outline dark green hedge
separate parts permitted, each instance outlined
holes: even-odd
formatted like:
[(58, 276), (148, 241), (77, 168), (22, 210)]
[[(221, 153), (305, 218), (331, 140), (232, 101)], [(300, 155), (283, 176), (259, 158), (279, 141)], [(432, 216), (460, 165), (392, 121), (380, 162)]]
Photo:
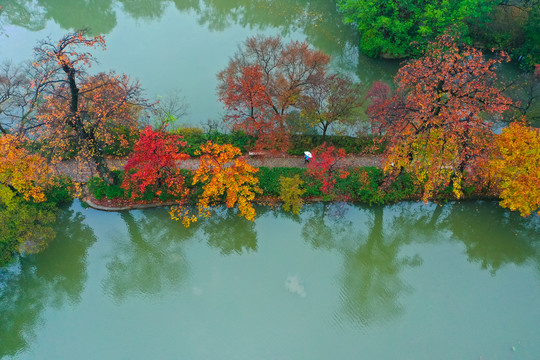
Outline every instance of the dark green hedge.
[(242, 153), (246, 153), (248, 149), (254, 145), (256, 137), (248, 135), (242, 131), (235, 131), (229, 134), (226, 134), (214, 131), (207, 133), (203, 133), (202, 129), (194, 128), (180, 128), (180, 129), (173, 131), (183, 136), (183, 140), (188, 144), (182, 150), (191, 156), (195, 156), (195, 152), (199, 149), (200, 145), (204, 144), (208, 141), (218, 144), (231, 144), (240, 149)]
[(74, 186), (72, 179), (65, 175), (54, 177), (53, 181), (51, 185), (45, 189), (46, 202), (50, 204), (58, 205), (68, 203), (73, 200), (74, 192), (73, 186)]
[(125, 190), (121, 188), (121, 184), (123, 179), (123, 171), (117, 170), (113, 171), (117, 176), (119, 180), (117, 185), (108, 185), (105, 181), (98, 177), (92, 177), (87, 183), (87, 187), (89, 191), (95, 198), (99, 200), (105, 197), (109, 199), (120, 197), (120, 198), (124, 197), (128, 198), (130, 195)]
[[(330, 146), (338, 148), (343, 148), (347, 154), (379, 154), (385, 151), (386, 144), (380, 141), (380, 136), (363, 136), (359, 137), (343, 136), (337, 136), (331, 135), (324, 138), (320, 135), (291, 135), (291, 149), (287, 152), (291, 155), (303, 155), (304, 151), (309, 151), (325, 143)], [(235, 131), (229, 134), (217, 132), (204, 133), (201, 129), (195, 128), (182, 128), (174, 131), (183, 136), (183, 141), (187, 141), (187, 147), (182, 149), (192, 157), (201, 144), (211, 141), (218, 144), (230, 144), (239, 148), (244, 153), (254, 146), (256, 140), (255, 136), (248, 135), (242, 131)]]
[(303, 155), (304, 151), (309, 151), (325, 143), (329, 146), (333, 146), (337, 148), (343, 148), (347, 154), (379, 154), (383, 152), (386, 146), (386, 143), (380, 143), (380, 137), (376, 136), (364, 136), (360, 137), (342, 136), (327, 136), (324, 138), (320, 135), (293, 135), (291, 138), (291, 149), (289, 150), (289, 154), (294, 155)]

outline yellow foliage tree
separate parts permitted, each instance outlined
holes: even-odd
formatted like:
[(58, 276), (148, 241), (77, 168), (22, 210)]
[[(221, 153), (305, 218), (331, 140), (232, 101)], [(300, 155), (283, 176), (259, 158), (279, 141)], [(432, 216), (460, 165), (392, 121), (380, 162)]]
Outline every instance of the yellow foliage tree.
[(36, 253), (46, 246), (48, 242), (54, 238), (55, 234), (51, 226), (55, 219), (54, 213), (45, 208), (33, 206), (37, 203), (45, 201), (45, 187), (51, 183), (51, 171), (43, 157), (28, 152), (23, 146), (23, 139), (9, 135), (1, 135), (0, 141), (0, 200), (0, 267), (12, 261), (14, 254), (31, 253)]
[(42, 156), (36, 154), (32, 154), (22, 147), (23, 139), (9, 135), (4, 135), (0, 137), (0, 157), (3, 159), (0, 163), (0, 202), (8, 206), (16, 195), (19, 194), (27, 201), (41, 202), (45, 200), (44, 187), (51, 183), (51, 171), (45, 160)]
[(295, 174), (292, 178), (280, 176), (280, 183), (281, 186), (280, 191), (280, 198), (283, 202), (283, 209), (286, 211), (291, 211), (293, 214), (298, 215), (303, 205), (303, 200), (301, 197), (307, 190), (301, 188), (304, 183), (300, 178), (298, 174)]
[(489, 168), (493, 177), (498, 183), (501, 200), (500, 205), (519, 212), (524, 217), (535, 211), (540, 215), (540, 130), (529, 127), (520, 122), (514, 122), (504, 129), (501, 134), (496, 136), (494, 157), (490, 160)]
[(253, 175), (259, 170), (250, 165), (242, 158), (238, 158), (241, 154), (240, 149), (229, 144), (219, 145), (209, 141), (201, 146), (200, 166), (195, 172), (192, 185), (202, 184), (203, 193), (199, 197), (197, 205), (198, 209), (198, 215), (191, 214), (181, 206), (171, 209), (171, 217), (176, 220), (182, 219), (183, 224), (187, 227), (201, 217), (209, 217), (213, 206), (224, 200), (228, 209), (238, 205), (239, 215), (253, 222), (255, 213), (252, 203), (257, 193), (263, 192), (258, 186), (259, 180)]

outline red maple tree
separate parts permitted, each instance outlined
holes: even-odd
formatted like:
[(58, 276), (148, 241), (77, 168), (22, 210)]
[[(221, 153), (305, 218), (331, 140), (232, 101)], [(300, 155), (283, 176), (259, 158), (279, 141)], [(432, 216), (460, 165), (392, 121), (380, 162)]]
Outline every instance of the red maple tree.
[(185, 146), (187, 142), (181, 141), (181, 135), (171, 134), (162, 130), (154, 131), (151, 126), (147, 126), (141, 133), (140, 138), (134, 147), (134, 150), (124, 168), (124, 179), (122, 185), (123, 188), (131, 191), (131, 195), (133, 199), (141, 197), (149, 189), (156, 193), (158, 196), (162, 194), (163, 189), (170, 195), (176, 197), (183, 197), (187, 195), (187, 191), (184, 185), (185, 181), (179, 167), (181, 162), (189, 158), (189, 155), (181, 152), (181, 147)]
[(349, 174), (349, 172), (342, 168), (340, 163), (342, 162), (346, 155), (344, 149), (337, 149), (333, 146), (327, 146), (325, 142), (322, 145), (314, 149), (312, 152), (313, 157), (308, 164), (308, 175), (321, 182), (320, 190), (326, 195), (330, 194), (335, 187), (337, 178), (346, 178)]

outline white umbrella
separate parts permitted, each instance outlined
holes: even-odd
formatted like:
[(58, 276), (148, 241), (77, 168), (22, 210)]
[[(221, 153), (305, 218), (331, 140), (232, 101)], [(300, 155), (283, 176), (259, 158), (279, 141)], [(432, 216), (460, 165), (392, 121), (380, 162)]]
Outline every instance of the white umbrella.
[(304, 152), (304, 153), (307, 157), (311, 158), (312, 156), (311, 152), (307, 151)]

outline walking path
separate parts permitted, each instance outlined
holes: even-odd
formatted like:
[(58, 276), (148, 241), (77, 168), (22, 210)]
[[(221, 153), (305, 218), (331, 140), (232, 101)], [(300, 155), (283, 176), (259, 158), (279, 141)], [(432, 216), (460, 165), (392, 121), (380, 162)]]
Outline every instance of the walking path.
[[(93, 176), (98, 175), (95, 166), (86, 162), (80, 162), (76, 160), (68, 160), (56, 165), (54, 170), (58, 174), (64, 174), (70, 177), (75, 181), (85, 183)], [(246, 156), (247, 162), (254, 167), (296, 167), (301, 168), (306, 167), (303, 156), (286, 156), (282, 157), (262, 156)], [(369, 166), (380, 167), (381, 159), (381, 155), (367, 155), (365, 156), (347, 156), (342, 163), (341, 167), (362, 167)], [(122, 170), (128, 158), (110, 158), (107, 161), (112, 170)], [(199, 164), (198, 158), (184, 160), (179, 167), (193, 170), (198, 168)]]

